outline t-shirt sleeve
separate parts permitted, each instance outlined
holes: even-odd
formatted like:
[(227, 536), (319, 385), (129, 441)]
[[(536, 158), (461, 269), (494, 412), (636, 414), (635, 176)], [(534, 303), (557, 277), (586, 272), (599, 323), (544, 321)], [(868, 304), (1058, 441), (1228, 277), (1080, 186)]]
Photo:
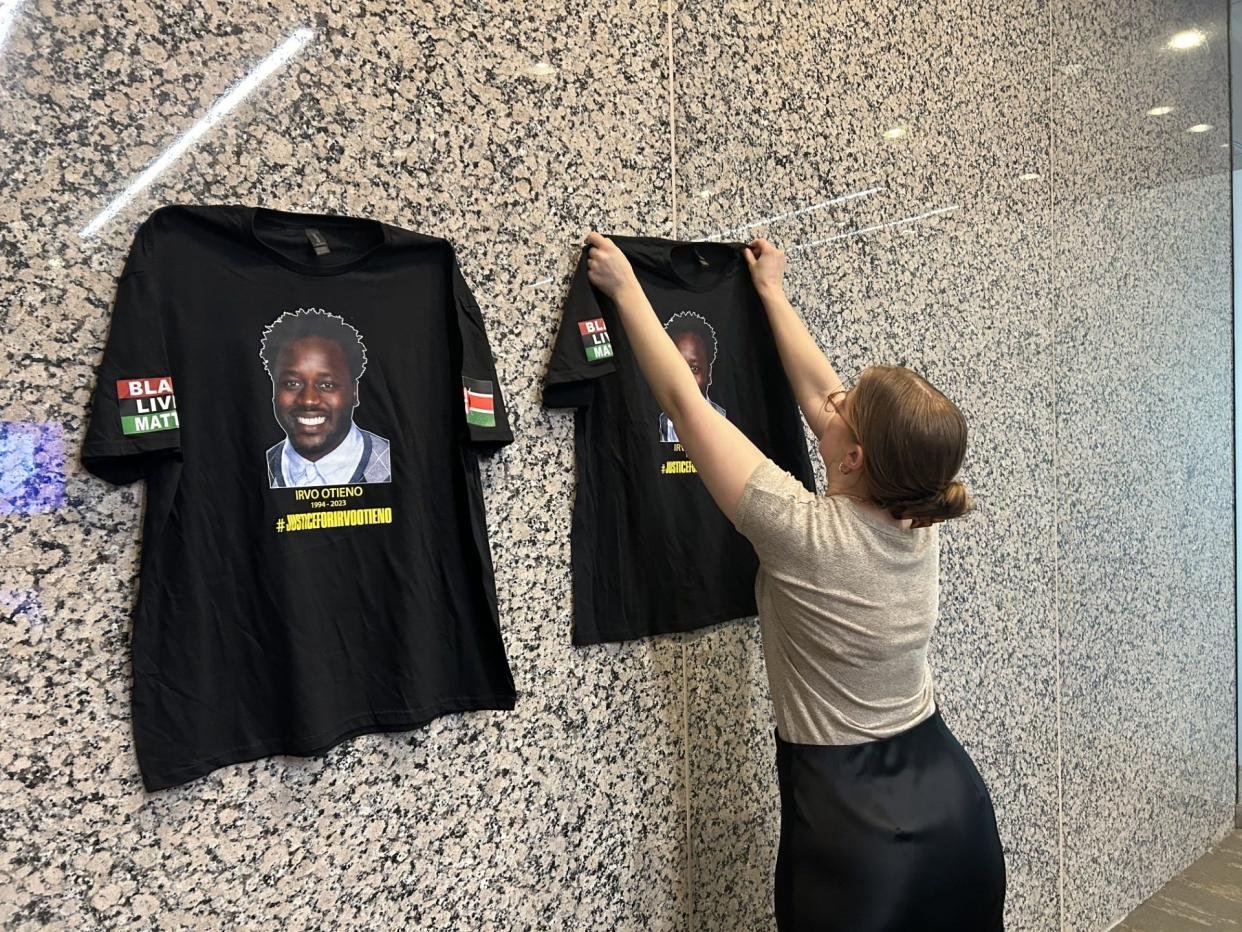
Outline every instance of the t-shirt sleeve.
[(484, 455), (491, 454), (513, 441), (507, 410), (481, 311), (460, 270), (455, 254), (451, 258), (452, 289), (457, 323), (461, 341), (462, 422), (464, 434), (473, 448)]
[(84, 467), (93, 474), (113, 484), (126, 484), (145, 477), (154, 461), (180, 454), (179, 416), (175, 391), (177, 374), (170, 369), (156, 279), (152, 225), (149, 219), (137, 232), (118, 284), (103, 358), (99, 364), (81, 456)]
[(543, 386), (543, 405), (552, 408), (581, 407), (589, 405), (593, 396), (594, 380), (615, 371), (613, 348), (607, 320), (610, 316), (601, 305), (598, 294), (587, 277), (587, 259), (588, 251), (584, 249), (577, 266), (564, 307), (562, 318)]
[(817, 495), (809, 490), (796, 478), (783, 470), (771, 458), (765, 458), (755, 469), (748, 480), (738, 504), (733, 522), (738, 531), (750, 541), (762, 563), (776, 566), (785, 565), (813, 549), (815, 524), (820, 519), (823, 504)]

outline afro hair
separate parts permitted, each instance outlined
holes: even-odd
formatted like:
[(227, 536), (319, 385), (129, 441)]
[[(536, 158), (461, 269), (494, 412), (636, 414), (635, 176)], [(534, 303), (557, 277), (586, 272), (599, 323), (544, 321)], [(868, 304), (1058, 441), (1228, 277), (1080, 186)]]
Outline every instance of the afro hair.
[(342, 318), (320, 308), (300, 309), (282, 314), (264, 329), (259, 354), (265, 369), (275, 379), (274, 370), (281, 352), (294, 340), (309, 337), (319, 337), (337, 342), (343, 350), (352, 379), (356, 382), (366, 370), (366, 349), (359, 332)]

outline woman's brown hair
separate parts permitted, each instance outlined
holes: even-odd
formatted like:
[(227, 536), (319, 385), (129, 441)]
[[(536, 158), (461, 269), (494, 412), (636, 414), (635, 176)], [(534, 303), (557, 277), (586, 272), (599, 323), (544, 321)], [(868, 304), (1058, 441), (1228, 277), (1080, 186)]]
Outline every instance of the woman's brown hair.
[(963, 463), (967, 445), (967, 424), (959, 408), (921, 376), (908, 368), (897, 366), (871, 366), (864, 371), (850, 393), (849, 424), (865, 452), (861, 470), (873, 501), (898, 519), (913, 519), (912, 527), (924, 527), (965, 514), (973, 504), (964, 484), (954, 479)]

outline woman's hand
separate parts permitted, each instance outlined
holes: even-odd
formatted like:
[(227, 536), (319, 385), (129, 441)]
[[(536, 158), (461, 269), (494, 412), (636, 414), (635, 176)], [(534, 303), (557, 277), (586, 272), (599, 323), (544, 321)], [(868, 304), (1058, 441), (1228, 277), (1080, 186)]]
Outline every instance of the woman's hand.
[(786, 263), (785, 252), (765, 239), (756, 238), (744, 250), (744, 256), (749, 267), (756, 290), (761, 291), (765, 290), (780, 291), (782, 287), (782, 279)]
[(592, 232), (587, 236), (586, 244), (591, 247), (588, 257), (588, 277), (591, 283), (615, 301), (618, 295), (632, 287), (640, 288), (631, 265), (626, 257), (612, 240), (596, 232)]

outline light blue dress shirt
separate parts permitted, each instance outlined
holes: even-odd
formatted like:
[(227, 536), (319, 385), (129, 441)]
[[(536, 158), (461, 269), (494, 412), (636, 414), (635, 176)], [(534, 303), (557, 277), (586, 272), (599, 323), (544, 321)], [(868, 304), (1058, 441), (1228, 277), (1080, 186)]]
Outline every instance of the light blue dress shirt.
[(348, 484), (357, 471), (364, 449), (364, 440), (358, 428), (351, 422), (350, 431), (341, 443), (327, 455), (314, 462), (307, 460), (295, 451), (291, 443), (286, 441), (283, 446), (282, 459), (282, 471), (287, 486), (299, 487)]

